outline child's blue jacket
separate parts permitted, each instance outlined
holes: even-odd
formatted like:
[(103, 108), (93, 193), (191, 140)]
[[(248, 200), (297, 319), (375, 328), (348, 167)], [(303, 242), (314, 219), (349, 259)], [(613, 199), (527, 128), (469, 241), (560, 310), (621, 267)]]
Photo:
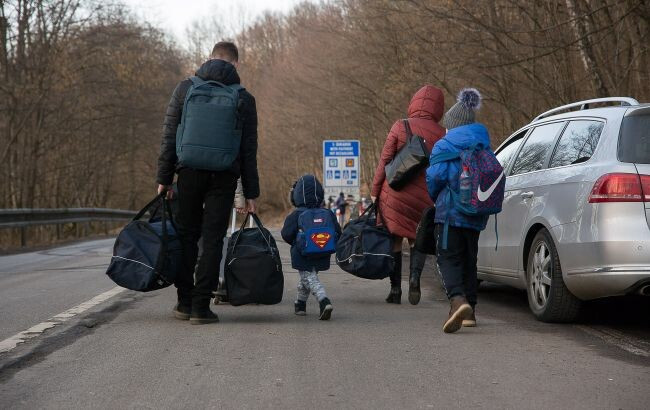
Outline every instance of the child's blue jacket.
[[(330, 269), (330, 263), (331, 255), (314, 256), (306, 257), (302, 255), (295, 245), (296, 238), (298, 233), (298, 217), (307, 209), (320, 207), (324, 199), (324, 191), (322, 185), (314, 175), (305, 175), (298, 180), (293, 191), (293, 202), (296, 208), (285, 220), (284, 225), (281, 231), (281, 235), (285, 242), (291, 245), (291, 258), (292, 268), (301, 271), (324, 271)], [(341, 229), (335, 216), (332, 212), (328, 212), (332, 220), (337, 233), (340, 237)]]
[[(435, 219), (436, 223), (444, 224), (449, 216), (449, 225), (454, 227), (467, 228), (482, 231), (486, 226), (489, 216), (471, 216), (463, 214), (453, 207), (449, 210), (448, 193), (449, 186), (457, 193), (459, 189), (459, 178), (461, 171), (461, 162), (459, 158), (455, 160), (430, 165), (427, 170), (426, 175), (427, 188), (430, 196), (435, 203), (436, 210)], [(430, 158), (438, 154), (446, 152), (460, 152), (474, 146), (480, 145), (490, 149), (490, 138), (487, 128), (479, 122), (450, 129), (445, 136), (434, 145)]]

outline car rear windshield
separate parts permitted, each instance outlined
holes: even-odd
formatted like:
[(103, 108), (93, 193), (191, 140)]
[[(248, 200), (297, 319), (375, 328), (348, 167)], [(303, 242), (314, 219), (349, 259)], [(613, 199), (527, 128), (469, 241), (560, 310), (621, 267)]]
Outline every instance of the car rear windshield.
[(619, 160), (622, 162), (650, 164), (650, 113), (645, 114), (628, 116), (623, 119), (619, 141)]

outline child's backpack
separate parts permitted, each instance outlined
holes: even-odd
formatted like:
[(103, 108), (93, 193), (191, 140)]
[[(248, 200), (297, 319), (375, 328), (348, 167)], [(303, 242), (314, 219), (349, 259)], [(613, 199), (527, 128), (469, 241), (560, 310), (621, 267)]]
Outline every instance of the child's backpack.
[(190, 77), (192, 85), (186, 94), (181, 121), (178, 127), (176, 137), (176, 151), (179, 164), (183, 166), (201, 170), (220, 171), (229, 169), (238, 156), (241, 142), (240, 99), (240, 93), (243, 89), (238, 83), (228, 86), (216, 81), (204, 81), (197, 76)]
[(336, 243), (338, 239), (335, 224), (337, 223), (332, 212), (323, 208), (305, 208), (298, 219), (298, 227), (299, 231), (296, 240), (296, 245), (298, 249), (303, 256), (315, 256), (328, 255), (334, 253), (336, 249)]
[[(431, 165), (447, 161), (460, 160), (461, 171), (458, 176), (459, 180), (459, 192), (455, 191), (448, 185), (448, 201), (449, 209), (453, 208), (468, 216), (482, 216), (495, 215), (501, 212), (505, 191), (505, 177), (503, 168), (492, 151), (479, 145), (459, 152), (446, 152), (431, 156)], [(448, 220), (444, 226), (443, 241), (443, 249), (446, 249), (446, 240), (448, 228)], [(495, 219), (495, 231), (496, 229), (496, 217)]]

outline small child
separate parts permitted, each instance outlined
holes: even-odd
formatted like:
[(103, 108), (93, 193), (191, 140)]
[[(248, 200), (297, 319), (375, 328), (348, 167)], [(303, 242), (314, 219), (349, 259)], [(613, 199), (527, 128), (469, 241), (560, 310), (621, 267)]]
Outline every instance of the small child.
[(294, 183), (290, 198), (292, 203), (296, 208), (285, 220), (281, 233), (282, 238), (291, 246), (291, 254), (292, 268), (298, 270), (300, 277), (297, 298), (295, 302), (295, 315), (306, 316), (306, 302), (311, 292), (318, 299), (320, 307), (320, 320), (329, 320), (333, 307), (326, 294), (325, 289), (318, 277), (318, 273), (330, 269), (330, 255), (334, 252), (336, 240), (341, 233), (341, 229), (332, 212), (322, 207), (324, 199), (324, 191), (322, 185), (314, 175), (304, 175)]

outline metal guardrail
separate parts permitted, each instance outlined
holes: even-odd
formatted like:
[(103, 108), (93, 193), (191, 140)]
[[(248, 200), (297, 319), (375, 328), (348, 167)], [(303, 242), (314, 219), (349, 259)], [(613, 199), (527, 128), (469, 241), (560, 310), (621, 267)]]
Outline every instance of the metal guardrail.
[(80, 223), (101, 222), (121, 221), (128, 220), (134, 217), (138, 213), (135, 211), (110, 209), (102, 208), (69, 208), (47, 209), (0, 209), (0, 229), (5, 228), (16, 228), (20, 230), (20, 242), (22, 247), (26, 247), (27, 237), (26, 229), (31, 226), (48, 225), (57, 225), (57, 238), (60, 233), (58, 225), (70, 223), (75, 223), (78, 236)]
[(60, 208), (56, 209), (0, 209), (0, 228), (18, 228), (38, 225), (59, 224), (98, 221), (114, 221), (127, 220), (132, 218), (138, 213), (135, 211), (110, 209), (101, 208)]

